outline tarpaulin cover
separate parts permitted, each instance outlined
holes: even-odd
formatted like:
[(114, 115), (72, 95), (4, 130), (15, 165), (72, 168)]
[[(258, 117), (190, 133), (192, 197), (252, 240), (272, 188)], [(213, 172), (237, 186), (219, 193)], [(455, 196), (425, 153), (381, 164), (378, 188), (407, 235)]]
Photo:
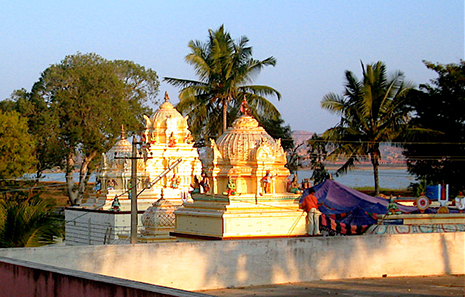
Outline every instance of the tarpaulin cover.
[[(377, 218), (387, 213), (388, 200), (380, 197), (373, 197), (350, 188), (332, 180), (326, 180), (325, 182), (314, 187), (318, 202), (323, 204), (318, 208), (322, 213), (322, 226), (326, 226), (337, 233), (346, 234), (360, 234), (365, 231), (368, 226), (376, 223)], [(398, 209), (405, 213), (409, 213), (417, 210), (417, 207), (410, 207), (397, 204)], [(308, 190), (303, 193), (302, 197), (307, 196)]]

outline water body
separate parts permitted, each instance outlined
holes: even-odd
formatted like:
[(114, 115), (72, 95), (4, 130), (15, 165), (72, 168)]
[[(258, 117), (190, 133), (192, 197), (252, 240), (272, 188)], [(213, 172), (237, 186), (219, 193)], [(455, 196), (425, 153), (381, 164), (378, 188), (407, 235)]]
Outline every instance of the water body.
[[(383, 169), (379, 171), (379, 180), (381, 188), (398, 189), (405, 189), (413, 182), (415, 182), (415, 178), (404, 169)], [(346, 174), (338, 177), (334, 177), (334, 180), (349, 187), (374, 187), (373, 171), (368, 169), (364, 170), (356, 169), (350, 171)], [(45, 181), (65, 182), (65, 175), (62, 173), (49, 173), (41, 180)], [(309, 179), (312, 175), (312, 170), (298, 170), (298, 176), (299, 182), (305, 178)], [(91, 175), (90, 182), (95, 182), (95, 175)], [(76, 182), (78, 179), (78, 173), (74, 174)], [(330, 173), (334, 174), (335, 170), (329, 170)]]
[[(411, 175), (404, 169), (383, 169), (379, 171), (379, 183), (381, 188), (396, 189), (405, 189), (413, 182), (415, 182), (415, 177)], [(329, 172), (333, 174), (333, 180), (350, 187), (374, 187), (374, 176), (372, 170), (359, 170), (355, 169), (350, 171), (346, 174), (336, 177), (334, 175), (335, 170), (329, 170)], [(298, 177), (299, 181), (305, 178), (310, 178), (312, 175), (312, 170), (298, 170)]]

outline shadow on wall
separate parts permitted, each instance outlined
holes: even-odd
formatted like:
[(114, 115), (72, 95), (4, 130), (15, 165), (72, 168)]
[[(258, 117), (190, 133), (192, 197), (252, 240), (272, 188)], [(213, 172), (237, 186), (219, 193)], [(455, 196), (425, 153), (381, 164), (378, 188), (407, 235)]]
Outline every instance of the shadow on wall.
[(198, 290), (307, 281), (322, 279), (334, 279), (390, 276), (410, 276), (452, 274), (464, 274), (463, 255), (465, 237), (464, 232), (442, 234), (369, 235), (365, 236), (293, 238), (203, 242), (188, 242), (123, 245), (35, 248), (0, 250), (0, 255), (30, 261), (137, 281), (188, 290)]

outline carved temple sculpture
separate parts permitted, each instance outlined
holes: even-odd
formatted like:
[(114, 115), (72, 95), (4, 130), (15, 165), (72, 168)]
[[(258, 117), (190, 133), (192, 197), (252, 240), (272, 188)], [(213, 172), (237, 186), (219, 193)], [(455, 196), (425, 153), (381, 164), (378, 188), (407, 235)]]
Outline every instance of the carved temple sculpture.
[(193, 194), (193, 203), (186, 204), (175, 212), (176, 218), (176, 227), (172, 235), (176, 236), (178, 240), (219, 239), (288, 236), (296, 236), (305, 235), (305, 215), (298, 208), (298, 202), (300, 195), (287, 192), (287, 179), (290, 171), (285, 167), (286, 161), (286, 154), (282, 148), (280, 140), (274, 140), (246, 110), (242, 115), (234, 121), (232, 125), (216, 142), (212, 140), (207, 150), (207, 156), (203, 166), (211, 186), (208, 192), (203, 194)]

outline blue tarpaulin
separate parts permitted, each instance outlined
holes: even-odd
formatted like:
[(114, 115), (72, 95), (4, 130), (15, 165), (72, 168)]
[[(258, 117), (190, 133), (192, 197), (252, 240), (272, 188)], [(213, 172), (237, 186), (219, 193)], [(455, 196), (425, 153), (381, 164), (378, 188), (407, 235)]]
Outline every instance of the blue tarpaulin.
[[(360, 226), (368, 226), (376, 223), (376, 218), (386, 214), (389, 201), (383, 198), (370, 196), (343, 185), (332, 180), (326, 180), (325, 182), (314, 187), (318, 202), (323, 204), (318, 208), (322, 213), (323, 219), (328, 218), (335, 220), (335, 224), (342, 224), (344, 230), (360, 230)], [(417, 211), (417, 207), (410, 207), (397, 204), (398, 209), (406, 213)], [(308, 190), (303, 193), (302, 197), (307, 196)], [(340, 233), (346, 234), (345, 231)]]

